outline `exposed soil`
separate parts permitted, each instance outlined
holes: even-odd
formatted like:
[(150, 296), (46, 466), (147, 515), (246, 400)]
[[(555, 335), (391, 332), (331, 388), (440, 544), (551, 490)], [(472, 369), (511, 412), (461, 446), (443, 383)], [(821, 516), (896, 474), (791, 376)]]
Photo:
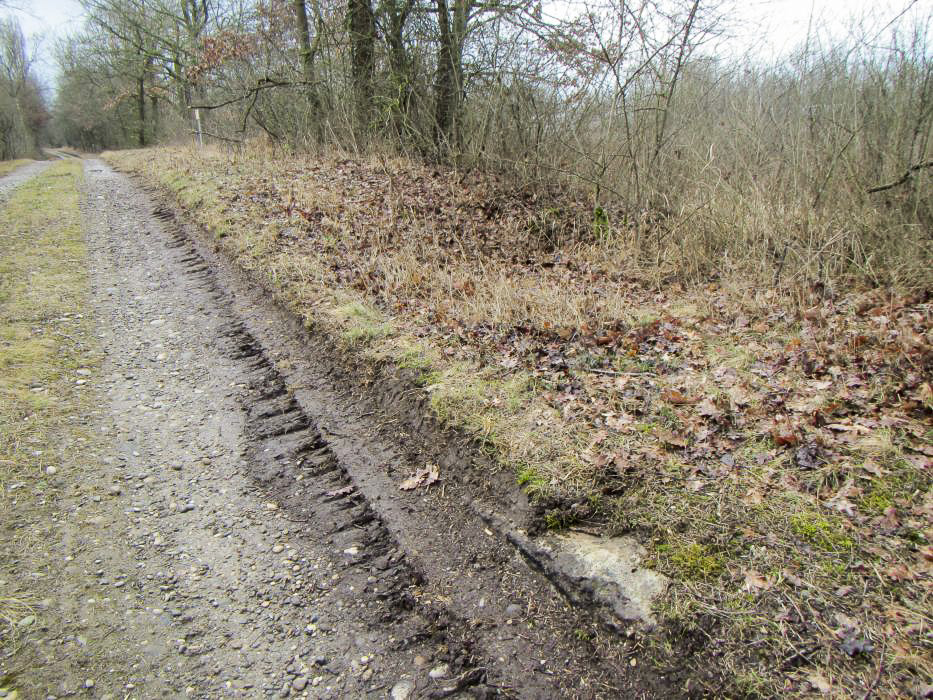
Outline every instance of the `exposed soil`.
[[(598, 697), (675, 696), (679, 691), (638, 664), (636, 644), (604, 629), (588, 606), (572, 605), (524, 560), (505, 532), (521, 518), (521, 504), (510, 512), (515, 479), (481, 476), (470, 445), (460, 440), (426, 445), (432, 429), (413, 436), (380, 414), (377, 401), (359, 395), (295, 323), (191, 237), (169, 212), (99, 161), (87, 161), (85, 215), (96, 329), (106, 358), (99, 375), (86, 378), (86, 388), (101, 396), (101, 415), (88, 417), (100, 431), (99, 462), (88, 474), (60, 474), (53, 522), (28, 522), (48, 535), (40, 549), (21, 553), (31, 571), (39, 561), (57, 575), (35, 583), (43, 614), (23, 635), (17, 655), (0, 658), (0, 677), (10, 674), (26, 697), (418, 697)], [(436, 484), (400, 492), (399, 483), (429, 463), (440, 466)], [(42, 169), (37, 163), (10, 175), (20, 181)], [(505, 515), (483, 521), (491, 507)], [(400, 400), (383, 390), (382, 403)]]

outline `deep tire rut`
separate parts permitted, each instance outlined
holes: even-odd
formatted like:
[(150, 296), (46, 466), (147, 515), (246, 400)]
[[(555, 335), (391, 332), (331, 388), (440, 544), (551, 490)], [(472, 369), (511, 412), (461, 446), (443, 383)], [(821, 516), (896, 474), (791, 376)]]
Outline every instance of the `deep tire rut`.
[[(471, 688), (471, 697), (507, 697), (511, 694), (485, 685), (486, 669), (477, 665), (468, 642), (469, 635), (462, 620), (454, 620), (447, 608), (418, 603), (413, 592), (425, 579), (410, 566), (400, 547), (364, 495), (356, 489), (352, 479), (266, 355), (264, 349), (241, 320), (232, 319), (218, 327), (217, 340), (219, 353), (244, 366), (248, 380), (238, 397), (246, 418), (244, 455), (252, 479), (293, 524), (314, 535), (315, 541), (341, 554), (341, 585), (380, 604), (366, 616), (369, 627), (380, 635), (395, 639), (395, 633), (402, 633), (390, 650), (403, 652), (428, 642), (445, 650), (447, 672), (442, 676), (449, 681), (416, 693), (418, 697), (446, 698)], [(213, 272), (180, 227), (171, 227), (172, 238), (166, 247), (179, 249), (185, 254), (177, 260), (189, 278), (197, 279), (204, 290), (226, 309), (230, 298), (217, 284)], [(175, 218), (158, 207), (153, 214), (168, 223)], [(453, 627), (460, 627), (456, 635), (449, 634)]]

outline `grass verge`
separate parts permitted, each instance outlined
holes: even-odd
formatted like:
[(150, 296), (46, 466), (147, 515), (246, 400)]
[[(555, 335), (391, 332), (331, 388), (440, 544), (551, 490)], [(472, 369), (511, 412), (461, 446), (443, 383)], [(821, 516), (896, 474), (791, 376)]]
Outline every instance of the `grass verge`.
[(45, 529), (54, 519), (56, 493), (68, 472), (84, 463), (93, 448), (88, 419), (95, 402), (85, 379), (99, 363), (86, 306), (87, 291), (86, 258), (79, 207), (82, 162), (58, 162), (14, 191), (0, 214), (0, 529), (4, 546), (0, 551), (0, 599), (0, 687), (9, 692), (17, 674), (29, 661), (20, 658), (21, 639), (34, 627), (44, 624), (38, 597), (54, 581), (59, 563), (43, 556), (43, 539), (53, 535)]
[[(676, 580), (658, 611), (663, 630), (644, 641), (660, 666), (682, 656), (696, 670), (695, 692), (744, 696), (901, 696), (919, 693), (930, 676), (933, 497), (931, 474), (933, 396), (929, 378), (933, 364), (930, 293), (922, 284), (903, 290), (853, 287), (831, 290), (820, 284), (762, 290), (738, 277), (660, 287), (626, 255), (625, 241), (542, 237), (538, 223), (545, 208), (476, 175), (434, 171), (411, 163), (327, 158), (310, 163), (244, 151), (231, 160), (220, 152), (160, 149), (107, 155), (110, 161), (167, 189), (212, 233), (225, 254), (267, 286), (280, 300), (359, 358), (412, 369), (438, 419), (476, 435), (537, 502), (539, 527), (598, 529), (607, 534), (635, 533), (648, 545), (652, 565)], [(725, 691), (704, 671), (714, 665), (733, 679)]]

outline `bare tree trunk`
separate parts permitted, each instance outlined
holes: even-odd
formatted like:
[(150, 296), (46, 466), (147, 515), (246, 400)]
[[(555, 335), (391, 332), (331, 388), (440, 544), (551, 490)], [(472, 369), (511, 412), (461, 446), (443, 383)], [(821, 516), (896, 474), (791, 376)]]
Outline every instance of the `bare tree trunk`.
[(463, 82), (462, 55), (470, 8), (469, 0), (454, 0), (453, 14), (452, 18), (447, 0), (436, 0), (440, 41), (438, 50), (437, 73), (435, 87), (435, 143), (440, 153), (446, 155), (459, 149), (459, 130), (458, 125), (462, 100)]
[(440, 39), (438, 50), (437, 71), (435, 86), (435, 143), (441, 153), (445, 153), (450, 142), (455, 106), (456, 92), (453, 62), (453, 55), (452, 40), (447, 0), (436, 0), (438, 24)]
[(310, 84), (313, 80), (314, 74), (314, 57), (311, 44), (310, 35), (310, 31), (305, 0), (293, 0), (293, 6), (295, 13), (296, 23), (299, 45), (299, 55), (301, 63), (303, 76), (305, 81)]
[(350, 31), (352, 80), (356, 107), (356, 130), (360, 135), (369, 123), (373, 104), (372, 83), (375, 67), (375, 20), (370, 0), (348, 0), (348, 22)]
[(145, 82), (145, 73), (144, 71), (137, 80), (137, 93), (138, 129), (138, 145), (144, 148), (147, 144), (146, 133), (146, 105)]
[(405, 43), (404, 33), (407, 20), (413, 5), (413, 0), (405, 0), (402, 4), (391, 0), (383, 5), (386, 16), (385, 36), (388, 46), (388, 56), (393, 85), (396, 91), (392, 117), (397, 134), (401, 137), (410, 136), (412, 131), (409, 122), (413, 94), (410, 58)]

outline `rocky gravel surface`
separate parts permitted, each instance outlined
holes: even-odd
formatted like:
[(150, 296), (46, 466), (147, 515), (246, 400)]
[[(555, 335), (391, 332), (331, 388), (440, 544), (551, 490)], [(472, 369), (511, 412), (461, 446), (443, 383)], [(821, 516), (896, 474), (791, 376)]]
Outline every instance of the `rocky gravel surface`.
[[(95, 328), (106, 359), (100, 370), (82, 370), (76, 381), (102, 398), (99, 413), (89, 417), (101, 435), (98, 464), (72, 484), (73, 475), (59, 475), (62, 494), (52, 524), (41, 522), (58, 585), (40, 605), (39, 624), (23, 624), (24, 643), (32, 647), (38, 668), (22, 671), (22, 688), (42, 689), (36, 697), (152, 698), (157, 697), (382, 697), (405, 698), (434, 692), (453, 697), (466, 660), (447, 644), (442, 625), (404, 601), (415, 580), (383, 533), (375, 563), (359, 554), (367, 543), (351, 544), (296, 523), (250, 474), (249, 458), (264, 435), (249, 430), (250, 416), (244, 402), (256, 388), (274, 382), (274, 371), (249, 354), (231, 352), (231, 318), (206, 272), (182, 249), (173, 249), (146, 196), (98, 161), (87, 161), (85, 213)], [(42, 168), (39, 164), (17, 171), (19, 182)], [(391, 596), (378, 588), (390, 578)], [(303, 429), (314, 428), (302, 417)]]
[[(264, 293), (221, 260), (205, 238), (188, 230), (165, 205), (98, 160), (86, 160), (83, 211), (88, 254), (89, 299), (101, 364), (76, 370), (74, 384), (98, 403), (85, 419), (95, 438), (62, 448), (80, 450), (82, 469), (45, 473), (55, 498), (35, 487), (33, 506), (11, 497), (22, 516), (19, 532), (29, 534), (10, 564), (36, 581), (35, 610), (17, 623), (14, 654), (0, 654), (0, 700), (14, 684), (22, 698), (292, 697), (323, 698), (656, 697), (654, 679), (636, 667), (636, 638), (607, 634), (584, 601), (571, 605), (549, 578), (528, 566), (506, 523), (500, 527), (456, 470), (471, 456), (456, 440), (426, 447), (329, 369), (325, 355)], [(439, 487), (411, 493), (398, 485), (426, 461), (443, 465)], [(19, 183), (42, 169), (36, 163), (14, 173)]]

